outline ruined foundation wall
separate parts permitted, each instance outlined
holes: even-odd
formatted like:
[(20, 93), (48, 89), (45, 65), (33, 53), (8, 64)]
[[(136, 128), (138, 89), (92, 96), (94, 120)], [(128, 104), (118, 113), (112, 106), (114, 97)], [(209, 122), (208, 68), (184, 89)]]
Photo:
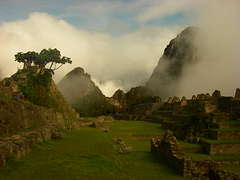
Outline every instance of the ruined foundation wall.
[(5, 167), (8, 160), (12, 158), (20, 159), (21, 158), (26, 155), (30, 152), (33, 145), (45, 141), (52, 139), (56, 139), (62, 137), (61, 132), (59, 128), (53, 124), (47, 126), (36, 129), (32, 131), (25, 132), (5, 138), (1, 138), (0, 141), (0, 168)]
[(27, 102), (17, 101), (4, 99), (0, 99), (0, 167), (5, 167), (7, 160), (13, 157), (16, 158), (20, 158), (30, 152), (31, 148), (34, 144), (42, 142), (47, 140), (54, 139), (61, 137), (62, 132), (72, 126), (74, 121), (67, 121), (65, 115), (52, 109), (37, 106)]
[(167, 133), (162, 137), (157, 137), (152, 139), (151, 142), (151, 151), (155, 156), (163, 158), (167, 161), (168, 164), (177, 170), (180, 174), (188, 179), (205, 180), (212, 179), (213, 177), (218, 179), (221, 180), (233, 180), (237, 179), (237, 176), (226, 171), (220, 170), (221, 164), (224, 164), (224, 162), (220, 163), (222, 162), (216, 163), (215, 161), (211, 160), (205, 160), (199, 161), (193, 160), (190, 158), (185, 157), (184, 152), (183, 154), (179, 148), (178, 143), (175, 137), (169, 133)]

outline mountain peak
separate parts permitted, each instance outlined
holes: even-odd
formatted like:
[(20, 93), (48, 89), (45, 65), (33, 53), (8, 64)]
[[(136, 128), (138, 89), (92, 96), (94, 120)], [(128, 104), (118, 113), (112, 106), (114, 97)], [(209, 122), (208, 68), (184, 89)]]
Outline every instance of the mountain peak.
[(77, 67), (75, 68), (66, 75), (66, 77), (71, 78), (71, 77), (80, 76), (86, 76), (90, 78), (91, 78), (89, 74), (85, 73), (84, 69), (81, 67)]
[(95, 84), (91, 79), (91, 76), (85, 72), (83, 68), (79, 67), (77, 67), (71, 71), (59, 82), (58, 86), (60, 90), (68, 102), (83, 116), (95, 116), (102, 115), (107, 111), (111, 111), (111, 107), (106, 98), (101, 91)]
[(178, 34), (176, 38), (172, 39), (165, 49), (164, 53), (160, 59), (156, 68), (155, 69), (146, 85), (146, 87), (153, 91), (155, 95), (160, 96), (164, 98), (176, 95), (177, 87), (176, 85), (178, 80), (180, 79), (184, 70), (185, 66), (197, 62), (198, 60), (197, 53), (197, 49), (195, 43), (195, 39), (198, 32), (198, 27), (188, 27), (184, 30), (179, 34)]

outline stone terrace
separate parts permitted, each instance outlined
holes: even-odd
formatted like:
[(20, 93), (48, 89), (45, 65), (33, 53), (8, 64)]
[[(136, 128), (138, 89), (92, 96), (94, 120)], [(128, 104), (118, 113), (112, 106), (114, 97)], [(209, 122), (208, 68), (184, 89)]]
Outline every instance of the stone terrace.
[[(216, 165), (220, 168), (229, 170), (229, 172), (240, 173), (240, 89), (236, 89), (235, 97), (222, 97), (220, 91), (215, 91), (211, 96), (208, 94), (200, 94), (188, 100), (184, 97), (180, 100), (177, 97), (171, 98), (156, 111), (153, 114), (157, 115), (164, 128), (171, 130), (177, 139), (181, 140), (180, 145), (182, 153), (186, 155), (179, 158), (185, 161), (180, 163), (182, 167), (188, 158), (196, 162), (194, 164), (209, 167), (209, 163)], [(169, 157), (164, 152), (160, 151), (160, 154), (169, 160)], [(160, 143), (158, 148), (168, 149)], [(204, 173), (209, 175), (212, 166)], [(169, 163), (177, 170), (176, 165)], [(185, 176), (182, 169), (181, 170), (181, 174)], [(152, 143), (152, 150), (153, 148), (153, 141)], [(226, 178), (225, 175), (222, 179)]]

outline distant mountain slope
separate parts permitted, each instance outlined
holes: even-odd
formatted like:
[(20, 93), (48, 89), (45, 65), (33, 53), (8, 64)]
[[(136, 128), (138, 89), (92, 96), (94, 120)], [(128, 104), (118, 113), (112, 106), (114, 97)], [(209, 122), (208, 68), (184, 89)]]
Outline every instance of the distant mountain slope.
[(58, 86), (60, 90), (69, 103), (79, 112), (81, 116), (95, 116), (107, 114), (111, 112), (112, 110), (112, 106), (107, 100), (107, 99), (100, 90), (91, 79), (91, 77), (89, 74), (85, 73), (83, 68), (77, 67), (70, 72), (59, 82)]
[(146, 87), (153, 91), (155, 95), (158, 95), (164, 98), (171, 96), (174, 96), (177, 89), (177, 84), (180, 79), (184, 69), (188, 65), (194, 63), (198, 60), (197, 53), (197, 49), (195, 45), (195, 40), (198, 29), (194, 27), (189, 27), (184, 30), (174, 39), (170, 41), (169, 45), (165, 48), (163, 56), (160, 59), (157, 66), (154, 70), (149, 80), (146, 85)]

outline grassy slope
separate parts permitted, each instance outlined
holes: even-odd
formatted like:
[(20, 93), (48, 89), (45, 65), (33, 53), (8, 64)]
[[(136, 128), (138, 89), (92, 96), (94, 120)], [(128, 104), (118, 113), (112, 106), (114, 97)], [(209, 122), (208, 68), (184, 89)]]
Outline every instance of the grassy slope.
[[(172, 169), (165, 165), (163, 161), (155, 159), (149, 151), (150, 148), (149, 137), (163, 133), (158, 124), (155, 124), (143, 122), (133, 122), (119, 121), (106, 124), (112, 127), (109, 133), (104, 133), (97, 129), (90, 128), (86, 127), (79, 130), (70, 132), (63, 140), (55, 141), (49, 141), (39, 145), (35, 146), (31, 154), (21, 160), (13, 160), (9, 162), (8, 167), (0, 170), (0, 179), (9, 180), (33, 180), (44, 179), (48, 180), (69, 179), (67, 180), (76, 179), (125, 179), (123, 180), (132, 179), (184, 179), (177, 175)], [(125, 154), (118, 154), (113, 147), (113, 137), (120, 137), (136, 152), (132, 152)]]

